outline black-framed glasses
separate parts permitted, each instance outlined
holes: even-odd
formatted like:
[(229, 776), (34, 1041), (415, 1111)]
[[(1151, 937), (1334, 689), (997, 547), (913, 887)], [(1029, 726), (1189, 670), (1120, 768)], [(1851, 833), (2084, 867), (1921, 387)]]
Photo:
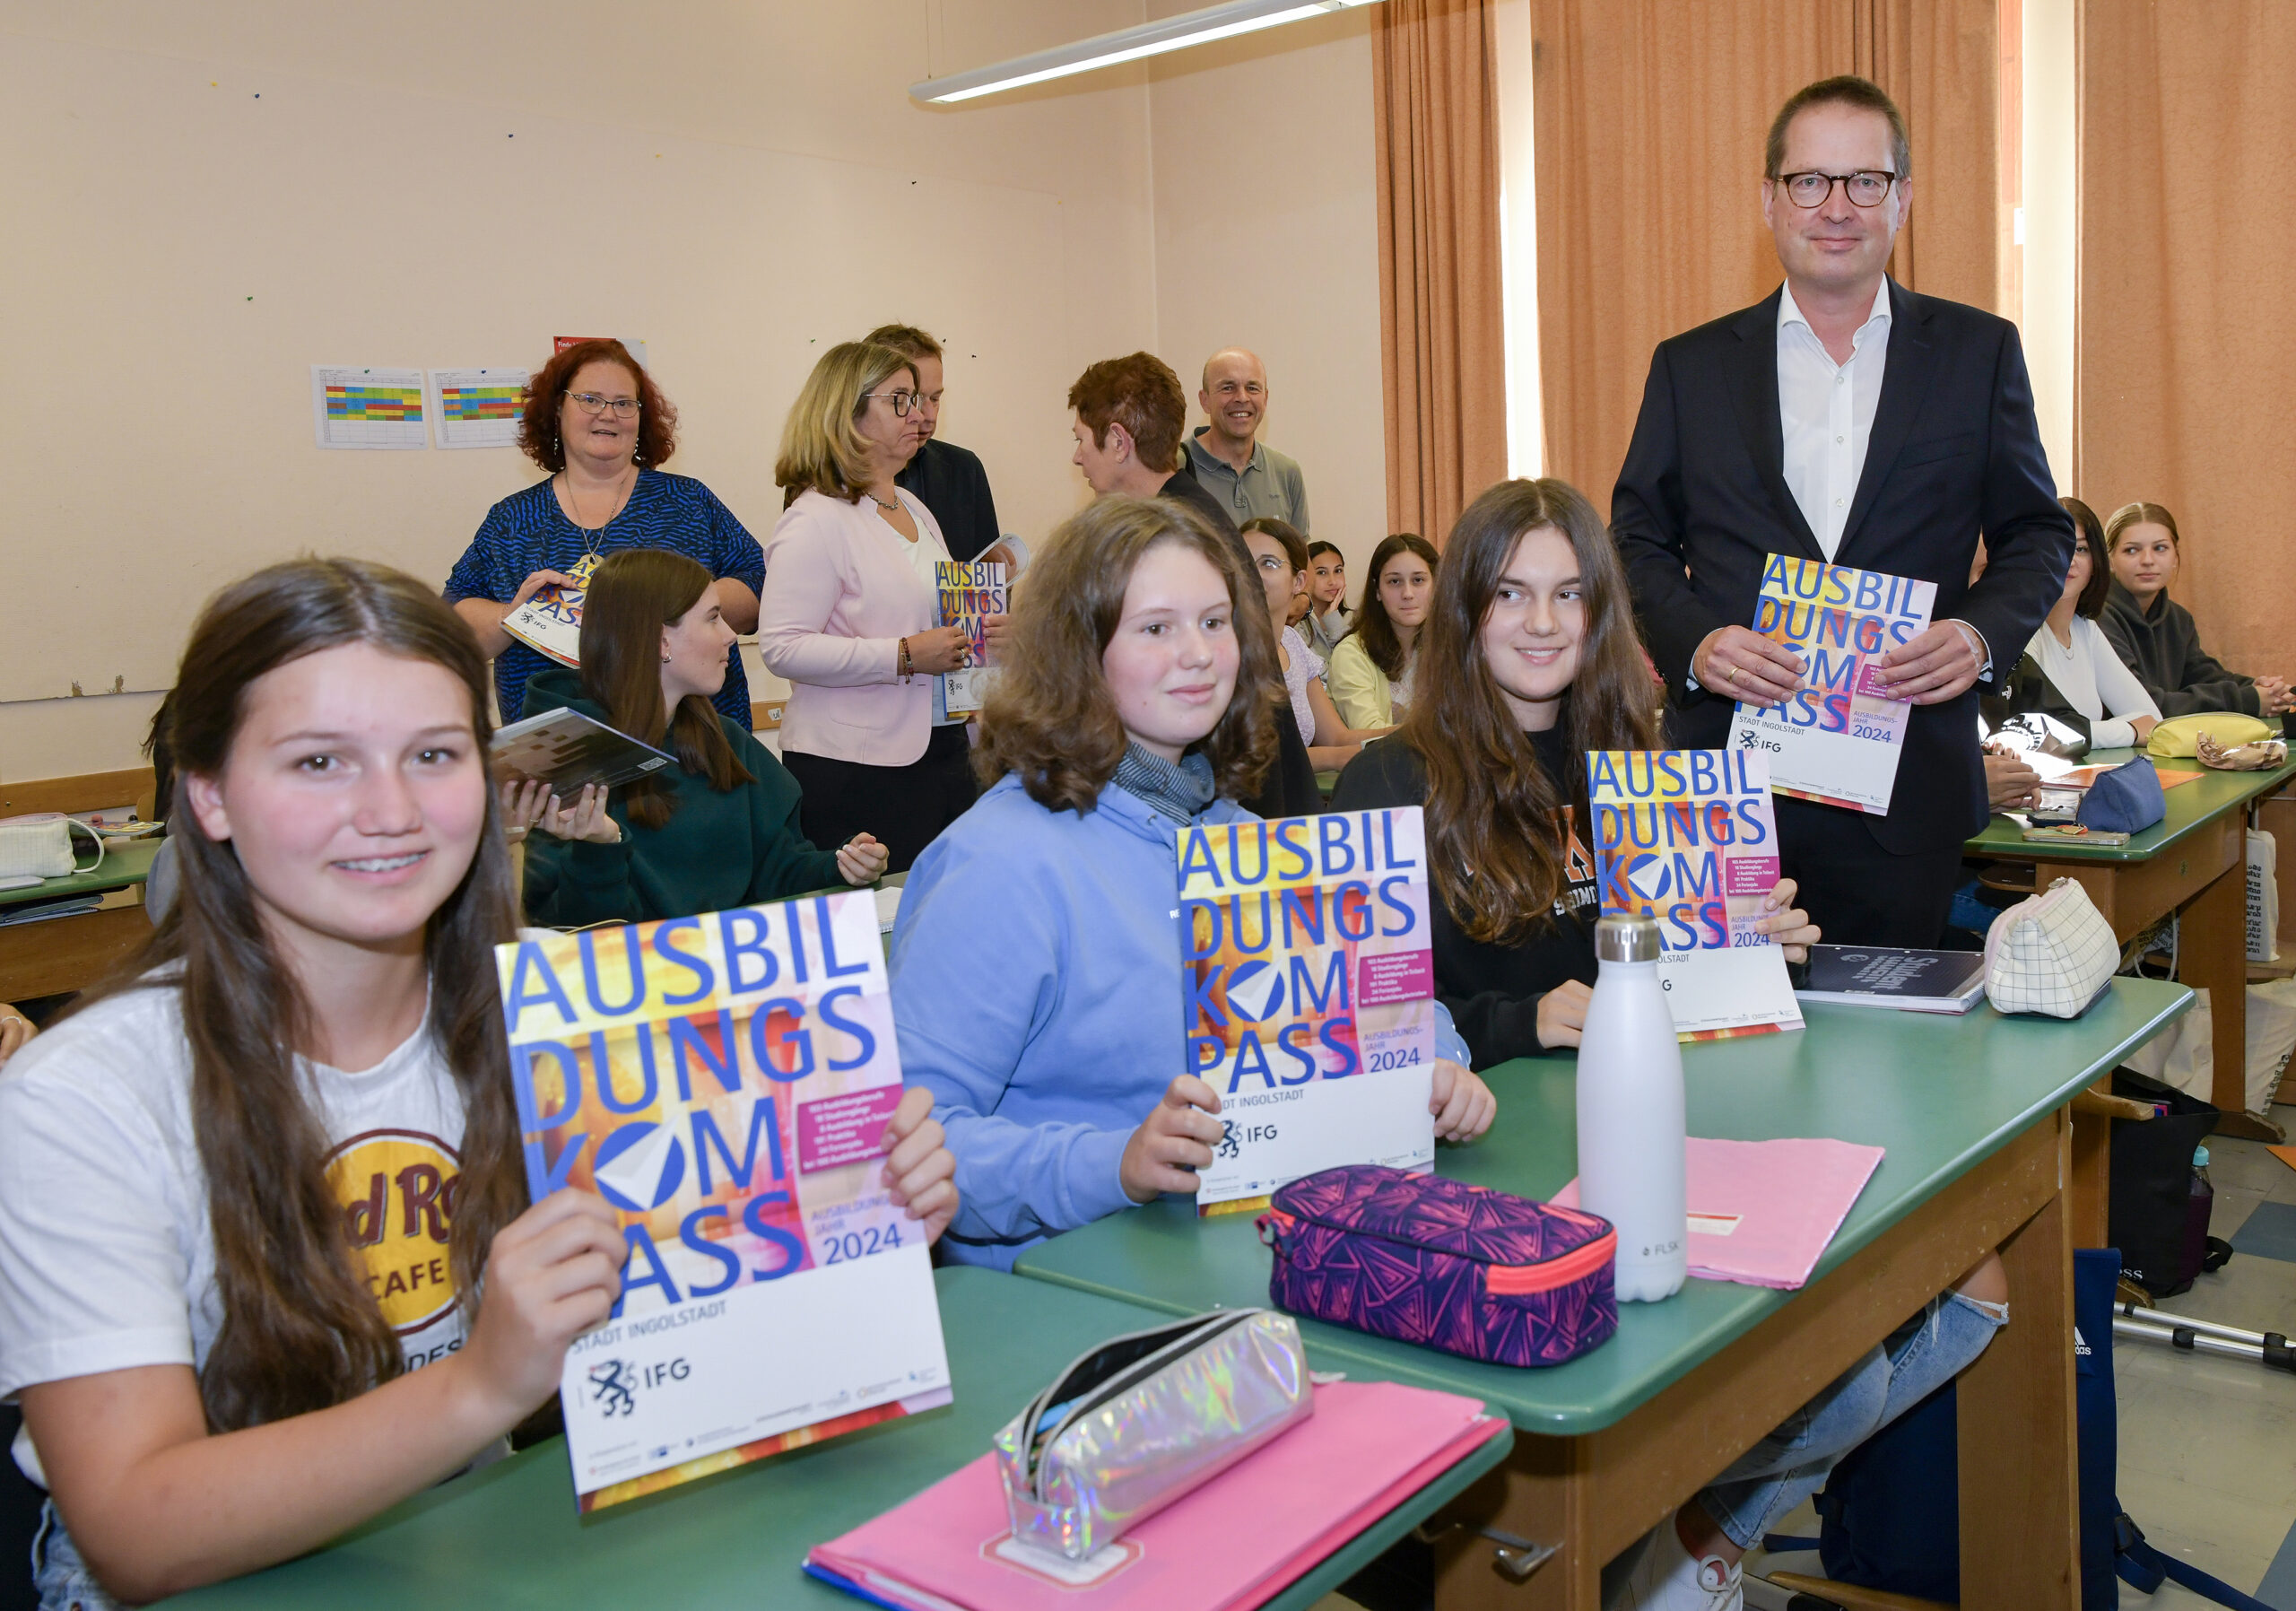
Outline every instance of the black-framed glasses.
[(897, 418), (906, 418), (912, 410), (923, 407), (926, 400), (921, 394), (905, 390), (898, 390), (883, 394), (864, 394), (863, 401), (880, 396), (889, 401)]
[(626, 420), (637, 416), (642, 406), (639, 399), (631, 397), (608, 398), (599, 393), (568, 393), (569, 399), (587, 414), (594, 416), (610, 413), (616, 418)]
[(1806, 211), (1824, 205), (1836, 184), (1840, 184), (1852, 205), (1866, 210), (1881, 205), (1899, 176), (1889, 170), (1858, 170), (1843, 175), (1810, 171), (1779, 174), (1772, 182), (1782, 187), (1793, 205)]

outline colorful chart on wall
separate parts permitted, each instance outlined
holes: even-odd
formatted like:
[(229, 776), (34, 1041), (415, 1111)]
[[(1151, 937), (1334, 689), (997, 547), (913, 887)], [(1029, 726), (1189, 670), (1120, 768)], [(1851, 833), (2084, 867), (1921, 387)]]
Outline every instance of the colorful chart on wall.
[(531, 372), (524, 366), (491, 367), (431, 370), (429, 373), (429, 396), (438, 445), (441, 449), (516, 447), (524, 391)]
[(336, 449), (426, 449), (430, 445), (425, 422), (423, 372), (418, 369), (312, 364), (311, 390), (316, 441), (318, 448)]

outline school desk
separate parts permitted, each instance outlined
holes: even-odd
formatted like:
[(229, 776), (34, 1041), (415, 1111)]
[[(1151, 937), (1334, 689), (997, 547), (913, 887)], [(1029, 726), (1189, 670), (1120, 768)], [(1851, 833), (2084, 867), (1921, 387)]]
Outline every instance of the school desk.
[[(2159, 760), (2160, 768), (2203, 774), (2165, 790), (2166, 817), (2118, 848), (2026, 841), (2018, 824), (1998, 814), (1965, 848), (1970, 858), (2031, 863), (2037, 890), (2068, 876), (2083, 885), (2123, 945), (2172, 911), (2180, 913), (2179, 978), (2211, 993), (2213, 1085), (2210, 1099), (2223, 1111), (2216, 1128), (2223, 1133), (2277, 1144), (2287, 1139), (2274, 1121), (2246, 1112), (2246, 827), (2250, 809), (2287, 795), (2296, 762), (2266, 771), (2238, 772), (2205, 771), (2196, 759)], [(2104, 1246), (2109, 1167), (2109, 1119), (2083, 1113), (2074, 1115), (2071, 1192), (2075, 1246)], [(2114, 765), (2135, 756), (2134, 750), (2093, 751), (2083, 762)]]
[[(987, 1450), (991, 1436), (1055, 1373), (1100, 1339), (1156, 1324), (1164, 1317), (1120, 1302), (981, 1269), (948, 1267), (935, 1274), (954, 1393), (952, 1406), (798, 1450), (683, 1487), (577, 1518), (563, 1441), (557, 1438), (407, 1502), (333, 1546), (300, 1560), (163, 1602), (176, 1611), (263, 1611), (324, 1606), (330, 1611), (422, 1611), (447, 1605), (562, 1611), (569, 1606), (675, 1607), (683, 1611), (803, 1606), (831, 1611), (863, 1604), (800, 1573), (805, 1552), (891, 1508)], [(1304, 1611), (1504, 1459), (1514, 1436), (1504, 1430), (1266, 1604), (1279, 1611)], [(1334, 1368), (1319, 1348), (1309, 1348), (1315, 1369)]]
[(126, 903), (98, 910), (26, 924), (0, 927), (0, 1001), (18, 1002), (84, 988), (149, 936), (151, 928), (140, 892), (161, 841), (153, 840), (109, 848), (99, 866), (88, 872), (47, 880), (33, 887), (0, 891), (0, 912), (29, 901), (65, 896), (133, 892)]
[[(1479, 1398), (1512, 1416), (1519, 1437), (1506, 1470), (1482, 1483), (1447, 1516), (1466, 1521), (1438, 1543), (1439, 1606), (1445, 1611), (1596, 1611), (1599, 1569), (1997, 1245), (2004, 1248), (2013, 1320), (1961, 1382), (1961, 1495), (1962, 1581), (1968, 1611), (2070, 1611), (2076, 1603), (2070, 1242), (2061, 1195), (2070, 1098), (2189, 1006), (2190, 992), (2163, 981), (2120, 980), (2078, 1021), (2005, 1018), (1982, 1004), (1962, 1017), (1810, 1005), (1805, 1031), (1700, 1043), (1684, 1048), (1690, 1133), (1709, 1137), (1828, 1136), (1885, 1147), (1887, 1154), (1804, 1289), (1796, 1294), (1698, 1279), (1661, 1304), (1625, 1304), (1616, 1337), (1575, 1362), (1544, 1370), (1500, 1368), (1309, 1320), (1304, 1333), (1327, 1360)], [(1248, 1214), (1196, 1219), (1187, 1200), (1169, 1198), (1053, 1239), (1022, 1258), (1020, 1274), (1175, 1312), (1266, 1302), (1270, 1260)], [(1474, 1145), (1438, 1150), (1442, 1174), (1544, 1199), (1575, 1174), (1575, 1058), (1562, 1055), (1502, 1064), (1484, 1075), (1500, 1101), (1493, 1128)], [(1494, 1572), (1492, 1546), (1475, 1528), (1507, 1532), (1557, 1552), (1520, 1588)]]

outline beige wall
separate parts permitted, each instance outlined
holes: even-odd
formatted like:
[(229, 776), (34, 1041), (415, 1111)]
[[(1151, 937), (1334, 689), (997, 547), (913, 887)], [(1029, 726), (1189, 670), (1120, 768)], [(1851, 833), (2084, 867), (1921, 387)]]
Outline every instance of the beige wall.
[[(1194, 403), (1204, 358), (1231, 344), (1257, 351), (1268, 368), (1271, 399), (1262, 439), (1301, 462), (1316, 537), (1336, 542), (1350, 559), (1351, 596), (1361, 591), (1362, 568), (1387, 531), (1369, 12), (1358, 9), (1169, 57), (1154, 65), (1149, 97), (1153, 179), (1158, 352), (1178, 371), (1191, 399), (1190, 431), (1206, 421)], [(1152, 16), (1191, 9), (1202, 0), (1154, 0)]]

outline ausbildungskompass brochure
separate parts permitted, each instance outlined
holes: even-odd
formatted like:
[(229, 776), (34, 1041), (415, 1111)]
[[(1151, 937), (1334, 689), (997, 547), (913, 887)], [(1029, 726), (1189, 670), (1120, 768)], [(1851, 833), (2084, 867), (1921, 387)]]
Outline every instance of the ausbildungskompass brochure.
[(505, 614), (500, 624), (506, 633), (560, 664), (571, 667), (579, 666), (580, 623), (588, 579), (599, 562), (600, 555), (588, 553), (566, 572), (575, 579), (573, 587), (553, 583), (540, 588), (526, 602)]
[(578, 1503), (584, 1511), (949, 1401), (950, 1382), (926, 1243), (883, 1185), (880, 1141), (902, 1091), (874, 898), (862, 891), (693, 917), (524, 939), (497, 949), (527, 1175), (535, 1201), (570, 1187), (596, 1190), (616, 1212), (630, 1246), (612, 1319), (570, 1348), (560, 1389)]
[(989, 616), (1005, 613), (1008, 605), (1007, 568), (1002, 562), (971, 562), (939, 561), (935, 566), (939, 610), (944, 624), (957, 625), (964, 629), (970, 654), (969, 666), (943, 675), (946, 713), (952, 717), (977, 714), (986, 695), (987, 665), (986, 622)]
[(1587, 752), (1587, 763), (1602, 905), (1605, 914), (1649, 916), (1658, 925), (1662, 951), (1657, 970), (1679, 1039), (1705, 1039), (1804, 1026), (1780, 945), (1756, 928), (1767, 897), (1781, 875), (1767, 764), (1759, 752), (1694, 750), (1651, 752)]
[(1413, 1171), (1432, 1168), (1431, 1066), (1437, 1049), (1422, 814), (1418, 806), (1186, 828), (1179, 836), (1179, 886), (1187, 1068), (1220, 1094), (1224, 1135), (1211, 1167), (1199, 1172), (1198, 1212), (1241, 1212), (1297, 1177), (1344, 1164), (1378, 1163)]
[(1878, 659), (1928, 628), (1936, 584), (1774, 553), (1766, 561), (1752, 630), (1795, 652), (1805, 665), (1803, 684), (1786, 702), (1775, 707), (1737, 702), (1730, 732), (1730, 746), (1767, 759), (1772, 788), (1779, 792), (1876, 814), (1887, 814), (1911, 703), (1875, 692)]

